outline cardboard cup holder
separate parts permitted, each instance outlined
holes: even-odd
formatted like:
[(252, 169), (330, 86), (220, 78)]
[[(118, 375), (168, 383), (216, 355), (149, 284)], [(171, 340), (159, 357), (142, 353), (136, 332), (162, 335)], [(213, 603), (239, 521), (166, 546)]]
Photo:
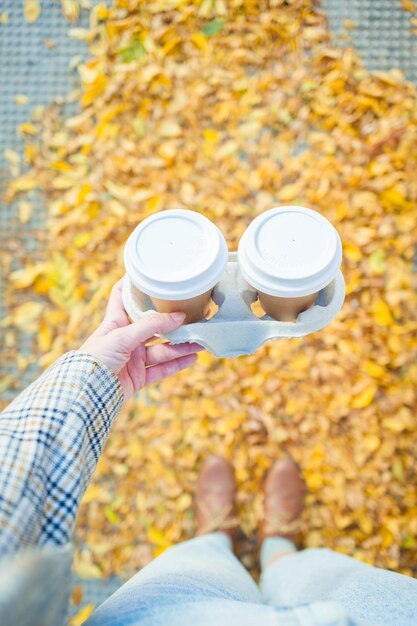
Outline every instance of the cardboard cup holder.
[[(252, 354), (264, 343), (269, 340), (282, 338), (301, 337), (319, 330), (328, 325), (341, 309), (345, 296), (345, 285), (343, 276), (340, 269), (332, 282), (325, 288), (321, 290), (314, 305), (300, 314), (295, 322), (284, 322), (273, 319), (269, 316), (258, 317), (251, 311), (251, 305), (258, 300), (257, 291), (244, 280), (240, 273), (236, 252), (229, 252), (226, 270), (213, 290), (212, 299), (219, 309), (210, 319), (203, 319), (198, 322), (185, 325), (163, 336), (173, 344), (188, 342), (197, 342), (217, 357), (233, 357)], [(126, 274), (123, 285), (123, 301), (126, 312), (132, 320), (137, 321), (156, 310), (149, 297), (138, 290), (132, 283)]]

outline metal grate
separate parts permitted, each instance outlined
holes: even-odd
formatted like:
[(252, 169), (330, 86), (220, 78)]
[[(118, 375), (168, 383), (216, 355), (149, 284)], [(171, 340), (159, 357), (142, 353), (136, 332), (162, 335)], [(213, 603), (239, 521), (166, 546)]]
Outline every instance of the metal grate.
[[(401, 5), (401, 0), (323, 0), (322, 5), (328, 16), (330, 28), (338, 42), (344, 45), (344, 34), (348, 31), (353, 45), (360, 53), (367, 68), (371, 70), (388, 70), (392, 68), (398, 68), (403, 70), (408, 80), (417, 83), (417, 26), (411, 23), (411, 18), (417, 18), (417, 11), (413, 13), (404, 10)], [(344, 20), (349, 20), (355, 24), (357, 28), (347, 29)], [(412, 35), (414, 29), (416, 35)]]
[[(4, 150), (11, 149), (22, 155), (23, 139), (18, 133), (18, 126), (28, 119), (35, 106), (49, 104), (58, 98), (66, 96), (71, 90), (76, 78), (75, 74), (69, 72), (69, 64), (72, 58), (78, 55), (86, 56), (87, 52), (84, 44), (69, 37), (68, 33), (70, 25), (62, 15), (60, 3), (52, 0), (41, 0), (42, 12), (38, 20), (32, 25), (25, 21), (23, 13), (23, 0), (2, 0), (0, 4), (0, 15), (6, 13), (8, 17), (7, 25), (0, 23), (0, 191), (4, 187), (7, 170), (7, 162), (4, 157)], [(10, 242), (17, 239), (19, 244), (14, 255), (14, 269), (18, 268), (26, 255), (34, 259), (40, 256), (42, 251), (37, 246), (36, 233), (43, 229), (45, 217), (45, 209), (38, 194), (34, 192), (30, 200), (34, 210), (31, 219), (24, 227), (19, 224), (16, 205), (7, 206), (1, 202), (0, 192), (0, 254), (9, 249)], [(31, 350), (31, 336), (25, 333), (20, 333), (18, 339), (18, 349), (26, 357)], [(0, 270), (0, 320), (7, 314), (4, 298), (5, 278), (4, 273)], [(31, 366), (19, 378), (23, 387), (30, 383), (38, 373), (37, 366)], [(16, 365), (12, 363), (0, 363), (1, 374), (16, 374)], [(26, 95), (30, 101), (24, 106), (15, 103), (18, 95)], [(45, 38), (56, 42), (56, 48), (49, 49), (45, 44)], [(16, 393), (10, 389), (1, 399), (10, 400)], [(88, 15), (84, 14), (79, 25), (88, 26)]]

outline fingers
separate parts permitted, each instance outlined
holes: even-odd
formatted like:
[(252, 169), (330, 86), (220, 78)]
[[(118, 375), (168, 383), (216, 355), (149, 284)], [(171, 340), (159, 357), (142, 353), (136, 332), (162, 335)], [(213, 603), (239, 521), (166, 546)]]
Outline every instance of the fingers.
[(151, 345), (163, 343), (167, 343), (170, 341), (167, 339), (165, 339), (156, 335), (146, 341), (146, 346)]
[(193, 364), (198, 358), (197, 354), (191, 354), (177, 358), (146, 369), (146, 385), (153, 383), (177, 373)]
[(131, 324), (123, 328), (120, 328), (114, 331), (116, 337), (120, 347), (123, 351), (131, 352), (141, 343), (146, 342), (157, 333), (162, 334), (175, 330), (181, 325), (185, 318), (185, 313), (155, 313), (147, 316), (138, 321)]
[(123, 278), (116, 282), (112, 289), (107, 306), (105, 316), (105, 321), (124, 321), (128, 324), (128, 319), (123, 304), (122, 296)]
[(167, 344), (162, 344), (146, 347), (146, 365), (151, 366), (175, 359), (188, 354), (193, 354), (202, 350), (204, 350), (204, 347), (196, 343), (183, 343), (175, 345)]

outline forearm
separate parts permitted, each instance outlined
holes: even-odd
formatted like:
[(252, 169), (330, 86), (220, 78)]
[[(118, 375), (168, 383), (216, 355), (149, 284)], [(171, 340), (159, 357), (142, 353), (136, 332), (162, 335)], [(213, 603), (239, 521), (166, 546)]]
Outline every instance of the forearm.
[(113, 422), (123, 402), (123, 391), (116, 375), (89, 355), (79, 352), (70, 352), (63, 356), (9, 405), (0, 415), (0, 553), (12, 552), (23, 545), (36, 544), (62, 544), (68, 541), (74, 524), (79, 503), (91, 477)]

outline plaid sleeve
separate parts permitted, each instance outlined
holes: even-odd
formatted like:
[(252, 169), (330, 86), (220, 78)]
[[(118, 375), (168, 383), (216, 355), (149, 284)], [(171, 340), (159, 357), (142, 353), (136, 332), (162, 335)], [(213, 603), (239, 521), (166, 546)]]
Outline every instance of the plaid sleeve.
[(25, 545), (64, 544), (69, 540), (77, 512), (77, 508), (92, 475), (113, 422), (123, 402), (123, 391), (117, 376), (89, 354), (73, 351), (64, 355), (59, 359), (9, 405), (0, 415), (0, 554), (13, 552)]

